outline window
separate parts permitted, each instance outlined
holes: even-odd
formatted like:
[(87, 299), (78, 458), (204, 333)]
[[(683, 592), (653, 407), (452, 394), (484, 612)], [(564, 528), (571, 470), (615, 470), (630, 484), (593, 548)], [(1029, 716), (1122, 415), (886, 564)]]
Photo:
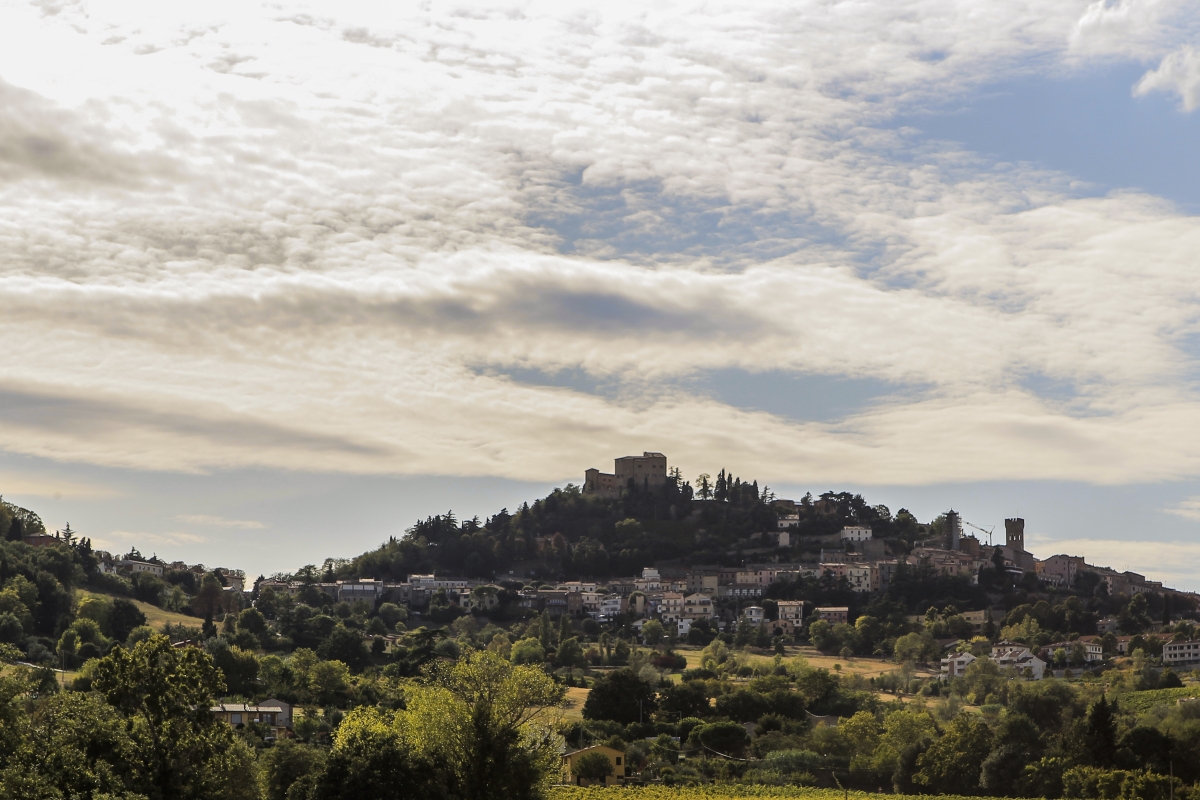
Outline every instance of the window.
[(242, 714), (238, 713), (232, 713), (231, 716), (231, 724), (236, 725), (242, 723)]
[(615, 765), (617, 766), (621, 766), (621, 757), (617, 756), (615, 760)]

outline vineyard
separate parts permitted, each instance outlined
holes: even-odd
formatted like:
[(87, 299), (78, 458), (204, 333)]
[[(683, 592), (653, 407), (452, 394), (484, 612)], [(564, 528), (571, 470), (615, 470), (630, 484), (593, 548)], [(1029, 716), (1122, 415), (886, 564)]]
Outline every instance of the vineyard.
[[(848, 793), (839, 790), (792, 787), (738, 785), (721, 784), (690, 787), (664, 787), (660, 786), (632, 788), (616, 787), (592, 787), (556, 786), (551, 793), (551, 800), (710, 800), (733, 800), (765, 798), (804, 798), (808, 800), (864, 800), (880, 798), (895, 798), (895, 795), (881, 795), (852, 791)], [(952, 795), (938, 795), (935, 800), (983, 800), (980, 798), (964, 798)], [(934, 800), (933, 796), (907, 795), (905, 800)]]

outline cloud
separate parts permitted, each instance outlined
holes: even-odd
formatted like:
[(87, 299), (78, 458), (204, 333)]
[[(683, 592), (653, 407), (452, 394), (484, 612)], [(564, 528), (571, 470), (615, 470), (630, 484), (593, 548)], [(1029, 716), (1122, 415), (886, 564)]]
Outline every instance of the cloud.
[(197, 525), (246, 529), (264, 529), (269, 526), (261, 522), (252, 520), (241, 520), (227, 519), (219, 516), (205, 515), (177, 515), (176, 520)]
[(1192, 520), (1200, 521), (1200, 496), (1193, 496), (1181, 502), (1174, 507), (1163, 509), (1164, 512)]
[(57, 499), (99, 499), (120, 496), (122, 492), (112, 487), (98, 484), (81, 482), (53, 475), (20, 474), (14, 473), (0, 473), (0, 495), (16, 496), (51, 497)]
[(1142, 96), (1154, 92), (1165, 92), (1177, 94), (1180, 99), (1180, 109), (1185, 112), (1194, 111), (1200, 104), (1200, 53), (1191, 46), (1185, 46), (1163, 58), (1158, 67), (1145, 73), (1133, 89), (1134, 96)]
[(1173, 3), (1162, 0), (1097, 0), (1089, 4), (1071, 32), (1070, 43), (1072, 51), (1094, 54), (1142, 55), (1167, 33), (1164, 28), (1167, 23), (1176, 23), (1172, 13), (1185, 4)]
[(113, 530), (106, 535), (92, 537), (93, 542), (97, 547), (106, 548), (118, 548), (133, 546), (143, 549), (146, 545), (170, 547), (180, 547), (207, 543), (209, 540), (202, 536), (185, 532), (163, 532), (159, 533)]
[[(1200, 222), (1137, 192), (1084, 199), (1069, 178), (1026, 165), (997, 165), (948, 145), (917, 147), (888, 120), (940, 97), (966, 97), (984, 82), (1118, 52), (1114, 31), (1133, 25), (1138, 58), (1178, 46), (1158, 4), (937, 3), (867, 3), (849, 11), (822, 3), (607, 5), (601, 11), (544, 3), (502, 6), (478, 19), (435, 6), (404, 6), (385, 17), (351, 4), (313, 4), (283, 20), (272, 5), (214, 5), (186, 18), (165, 5), (133, 14), (115, 6), (50, 15), (5, 8), (0, 26), (0, 141), (9, 169), (0, 185), (0, 339), (6, 355), (0, 382), (0, 438), (13, 453), (147, 470), (203, 470), (255, 466), (316, 471), (480, 475), (555, 481), (619, 450), (662, 449), (682, 463), (744, 465), (765, 479), (914, 483), (995, 478), (1063, 478), (1107, 483), (1198, 474), (1200, 459), (1177, 434), (1200, 423), (1186, 338), (1200, 326), (1193, 264)], [(802, 407), (698, 387), (710, 375), (778, 376), (760, 391), (809, 375), (896, 387), (807, 419), (755, 410)], [(509, 378), (566, 371), (587, 377), (575, 390)], [(56, 143), (41, 156), (28, 150), (29, 135)]]

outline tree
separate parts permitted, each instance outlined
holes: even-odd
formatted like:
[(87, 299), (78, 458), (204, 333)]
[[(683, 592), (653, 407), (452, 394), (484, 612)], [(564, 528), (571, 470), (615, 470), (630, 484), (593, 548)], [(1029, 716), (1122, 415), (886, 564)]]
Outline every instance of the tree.
[(436, 762), (447, 766), (453, 796), (462, 800), (488, 800), (499, 797), (530, 800), (543, 796), (557, 776), (561, 762), (558, 749), (561, 739), (552, 733), (545, 718), (548, 709), (558, 706), (566, 692), (538, 667), (516, 666), (488, 651), (480, 651), (449, 665), (438, 662), (430, 666), (427, 686), (414, 692), (408, 702), (407, 719)]
[(1092, 764), (1099, 767), (1107, 767), (1113, 764), (1116, 752), (1116, 724), (1105, 698), (1101, 696), (1089, 709), (1087, 717), (1084, 738), (1085, 746)]
[(562, 641), (559, 646), (555, 654), (555, 661), (559, 666), (564, 667), (584, 668), (587, 664), (582, 647), (576, 637), (572, 637)]
[(538, 639), (530, 637), (512, 644), (510, 658), (514, 664), (539, 664), (545, 661), (545, 651)]
[(339, 623), (333, 629), (329, 636), (318, 648), (317, 653), (322, 659), (340, 661), (356, 672), (364, 668), (368, 664), (369, 655), (361, 634), (356, 630), (350, 629)]
[(239, 630), (244, 630), (258, 636), (266, 632), (267, 628), (266, 617), (256, 608), (246, 608), (239, 613), (238, 620), (238, 626)]
[(660, 691), (658, 702), (659, 711), (667, 716), (671, 720), (693, 717), (706, 716), (712, 712), (711, 703), (700, 682), (690, 681), (678, 684), (674, 684)]
[(334, 734), (334, 744), (319, 774), (314, 777), (308, 797), (312, 800), (361, 800), (366, 797), (382, 800), (404, 800), (415, 797), (437, 799), (451, 797), (434, 759), (421, 749), (419, 739), (413, 737), (403, 724), (396, 725), (392, 714), (375, 708), (362, 707), (351, 710)]
[(573, 774), (578, 778), (589, 783), (604, 783), (614, 772), (614, 767), (608, 755), (602, 752), (591, 752), (575, 760), (572, 770)]
[(653, 688), (637, 676), (630, 668), (616, 670), (608, 675), (597, 679), (586, 700), (581, 714), (586, 719), (603, 719), (616, 721), (624, 725), (647, 720), (657, 707), (657, 701)]
[(982, 764), (990, 750), (992, 735), (986, 723), (961, 714), (950, 722), (941, 738), (933, 742), (917, 760), (916, 765), (918, 770), (913, 777), (914, 782), (929, 789), (935, 793), (969, 795), (975, 794), (979, 784)]
[(725, 716), (737, 722), (745, 723), (757, 720), (769, 711), (769, 702), (766, 696), (758, 692), (748, 689), (740, 689), (720, 696), (716, 699), (716, 711), (718, 715)]
[(285, 739), (262, 751), (259, 757), (261, 772), (261, 783), (265, 800), (287, 800), (289, 791), (294, 784), (300, 781), (306, 797), (313, 778), (322, 772), (326, 753), (321, 749)]
[(697, 477), (696, 482), (697, 493), (701, 500), (708, 500), (713, 498), (713, 488), (711, 482), (711, 476), (707, 473), (702, 473)]
[(249, 652), (235, 646), (226, 646), (215, 649), (212, 655), (214, 664), (223, 674), (228, 692), (245, 696), (254, 694), (259, 671), (259, 662), (253, 652)]
[(210, 572), (204, 576), (200, 588), (192, 601), (192, 607), (197, 615), (203, 617), (206, 621), (211, 622), (211, 618), (220, 610), (224, 594), (222, 586), (218, 578)]
[(382, 619), (389, 629), (394, 629), (398, 623), (402, 622), (408, 619), (408, 614), (407, 609), (396, 604), (388, 602), (381, 605), (378, 610), (379, 617)]
[(342, 662), (334, 660), (327, 661), (317, 661), (307, 670), (306, 679), (306, 685), (315, 701), (322, 705), (335, 705), (343, 702), (350, 686), (350, 672), (347, 666)]
[(109, 626), (112, 637), (117, 641), (124, 642), (135, 628), (145, 625), (147, 621), (146, 615), (132, 602), (123, 598), (114, 598), (109, 616)]
[(739, 757), (743, 754), (748, 743), (748, 739), (745, 729), (739, 724), (732, 722), (716, 722), (698, 726), (691, 731), (688, 738), (688, 747), (697, 747), (702, 749), (706, 755), (713, 755)]
[(36, 716), (23, 720), (6, 720), (7, 732), (19, 738), (20, 744), (6, 750), (8, 768), (0, 774), (0, 797), (88, 797), (106, 795), (125, 796), (130, 770), (124, 758), (130, 743), (124, 722), (114, 710), (95, 695), (80, 693), (64, 693), (51, 696), (41, 703)]
[(232, 730), (209, 711), (215, 697), (226, 689), (222, 677), (207, 654), (196, 648), (173, 648), (166, 636), (155, 636), (128, 649), (118, 646), (94, 665), (92, 686), (129, 724), (130, 746), (124, 755), (132, 771), (131, 789), (155, 800), (200, 800), (228, 795), (231, 785), (242, 779), (237, 767), (245, 753), (235, 746)]
[(661, 643), (665, 634), (665, 630), (661, 622), (657, 620), (649, 620), (643, 624), (641, 634), (643, 642), (648, 646), (656, 646)]

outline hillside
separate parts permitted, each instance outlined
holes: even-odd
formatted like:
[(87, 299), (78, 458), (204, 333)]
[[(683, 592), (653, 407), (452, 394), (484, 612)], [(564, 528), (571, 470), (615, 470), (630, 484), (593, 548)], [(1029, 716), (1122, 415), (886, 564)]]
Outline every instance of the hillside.
[[(787, 561), (815, 555), (821, 545), (812, 543), (777, 549), (752, 536), (776, 529), (781, 510), (768, 490), (720, 473), (717, 485), (729, 484), (711, 499), (695, 499), (691, 487), (675, 474), (660, 488), (633, 490), (616, 500), (586, 494), (571, 484), (511, 513), (505, 508), (484, 520), (460, 520), (451, 512), (417, 521), (401, 538), (392, 538), (378, 549), (337, 565), (337, 577), (400, 580), (412, 573), (438, 573), (490, 579), (502, 578), (511, 571), (543, 579), (600, 578), (632, 574), (654, 563), (739, 565), (749, 558), (776, 558)], [(808, 496), (794, 505), (798, 518), (794, 533), (805, 539), (833, 534), (850, 524), (870, 527), (874, 535), (905, 551), (930, 531), (902, 508), (895, 516), (884, 506), (871, 506), (858, 494), (826, 492), (818, 498)]]

